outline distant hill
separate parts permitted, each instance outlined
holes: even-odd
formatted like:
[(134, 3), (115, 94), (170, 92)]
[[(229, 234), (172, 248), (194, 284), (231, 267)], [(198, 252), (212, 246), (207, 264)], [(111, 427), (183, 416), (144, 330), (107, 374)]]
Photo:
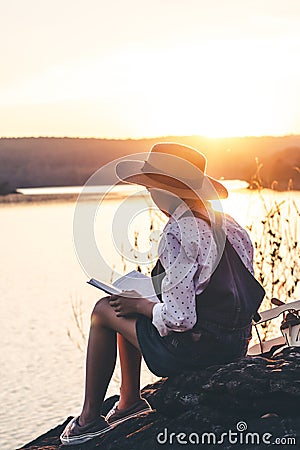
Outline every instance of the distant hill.
[[(0, 185), (7, 186), (6, 182), (12, 187), (29, 187), (82, 185), (99, 168), (111, 161), (129, 154), (148, 151), (155, 142), (164, 141), (172, 141), (194, 146), (203, 152), (208, 158), (208, 173), (216, 178), (252, 180), (256, 170), (256, 157), (263, 165), (259, 174), (265, 186), (269, 186), (277, 179), (279, 189), (286, 189), (289, 178), (293, 178), (294, 188), (300, 189), (300, 176), (298, 168), (300, 167), (300, 136), (227, 138), (223, 139), (210, 139), (197, 136), (184, 137), (167, 137), (151, 139), (133, 140), (121, 140), (66, 138), (0, 138)], [(111, 183), (111, 173), (102, 175), (101, 184)]]

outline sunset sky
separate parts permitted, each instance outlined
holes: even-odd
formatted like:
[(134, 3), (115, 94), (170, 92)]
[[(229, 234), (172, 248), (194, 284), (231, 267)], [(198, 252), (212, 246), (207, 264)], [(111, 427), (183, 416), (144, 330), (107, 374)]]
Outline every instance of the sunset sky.
[(294, 0), (38, 0), (0, 0), (1, 9), (0, 26), (1, 31), (0, 110), (0, 136), (63, 136), (132, 138), (168, 135), (202, 135), (214, 137), (231, 136), (300, 134), (300, 0)]

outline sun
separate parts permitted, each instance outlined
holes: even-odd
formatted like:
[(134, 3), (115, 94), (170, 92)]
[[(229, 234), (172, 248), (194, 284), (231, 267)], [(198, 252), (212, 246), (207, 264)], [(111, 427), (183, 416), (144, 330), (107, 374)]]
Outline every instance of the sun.
[[(16, 128), (16, 121), (21, 120), (20, 130), (34, 128), (46, 130), (49, 135), (89, 136), (126, 138), (200, 135), (214, 138), (242, 136), (281, 135), (291, 133), (291, 121), (295, 122), (297, 115), (297, 101), (290, 104), (288, 99), (293, 93), (288, 91), (287, 83), (282, 82), (287, 76), (286, 68), (278, 63), (277, 49), (270, 46), (262, 46), (260, 41), (251, 40), (251, 42), (223, 42), (217, 41), (180, 47), (147, 49), (141, 47), (124, 49), (101, 58), (92, 58), (52, 67), (17, 85), (13, 85), (0, 97), (7, 108), (3, 120), (7, 127)], [(40, 114), (41, 108), (47, 112), (47, 125), (43, 125), (44, 115)], [(29, 105), (32, 112), (30, 118), (22, 113)]]

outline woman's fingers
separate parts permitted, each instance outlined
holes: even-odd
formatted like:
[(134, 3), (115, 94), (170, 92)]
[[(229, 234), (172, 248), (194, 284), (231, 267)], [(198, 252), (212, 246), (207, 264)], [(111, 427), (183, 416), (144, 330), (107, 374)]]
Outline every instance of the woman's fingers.
[(121, 309), (120, 305), (116, 305), (118, 304), (114, 305), (111, 305), (112, 308), (116, 311), (120, 311), (120, 307)]
[(117, 316), (125, 316), (135, 314), (138, 312), (137, 309), (137, 303), (141, 303), (141, 297), (137, 298), (136, 297), (137, 293), (134, 291), (130, 291), (130, 296), (127, 290), (125, 294), (125, 296), (111, 296), (109, 299), (109, 303), (110, 305), (114, 310)]
[(113, 301), (109, 301), (109, 304), (114, 307), (115, 306), (119, 305), (119, 301), (117, 300)]
[(118, 296), (114, 296), (116, 295), (112, 296), (109, 299), (109, 303), (111, 306), (116, 305), (120, 303), (120, 297)]
[(119, 297), (115, 296), (111, 296), (110, 300), (109, 298), (109, 303), (112, 308), (113, 308), (116, 313), (117, 317), (121, 316), (121, 308), (120, 301)]

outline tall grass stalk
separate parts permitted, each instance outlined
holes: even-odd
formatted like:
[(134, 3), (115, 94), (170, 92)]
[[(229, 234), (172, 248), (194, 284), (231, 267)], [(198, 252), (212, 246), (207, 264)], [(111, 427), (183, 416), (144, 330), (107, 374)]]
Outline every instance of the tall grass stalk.
[[(285, 199), (279, 202), (275, 200), (270, 203), (265, 198), (259, 173), (262, 165), (257, 162), (257, 170), (254, 185), (257, 189), (259, 199), (263, 209), (263, 217), (259, 220), (253, 221), (248, 227), (255, 248), (254, 261), (255, 276), (265, 289), (266, 295), (260, 310), (264, 310), (272, 308), (271, 299), (275, 297), (286, 303), (295, 300), (300, 279), (300, 261), (299, 228), (300, 212), (295, 200), (291, 196), (292, 181), (289, 182), (287, 194)], [(268, 322), (262, 325), (264, 339), (271, 337), (272, 329), (272, 323)], [(273, 189), (277, 183), (273, 182)]]
[(68, 326), (67, 334), (70, 339), (81, 352), (83, 352), (86, 346), (86, 341), (87, 341), (84, 324), (83, 313), (83, 303), (82, 299), (76, 296), (75, 298), (71, 296), (72, 317), (73, 319), (73, 331)]

